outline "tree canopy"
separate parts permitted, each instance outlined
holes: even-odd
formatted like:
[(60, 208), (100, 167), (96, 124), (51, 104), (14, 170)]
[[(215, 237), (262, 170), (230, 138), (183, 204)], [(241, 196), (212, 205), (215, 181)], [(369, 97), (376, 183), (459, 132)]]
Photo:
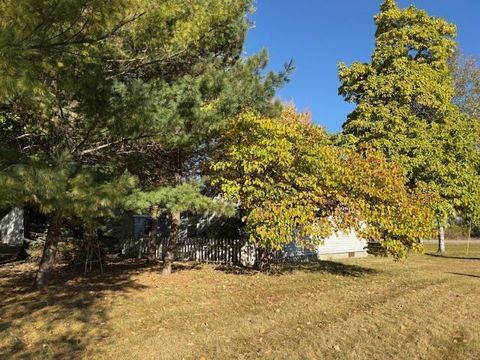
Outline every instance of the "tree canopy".
[(478, 151), (476, 145), (478, 127), (472, 125), (467, 118), (453, 102), (454, 92), (453, 81), (448, 62), (455, 49), (456, 27), (442, 19), (435, 18), (412, 6), (401, 10), (394, 0), (387, 0), (382, 4), (380, 13), (376, 17), (375, 48), (370, 63), (354, 63), (349, 67), (340, 63), (339, 74), (341, 82), (340, 93), (348, 101), (357, 104), (356, 108), (349, 116), (343, 127), (346, 143), (354, 144), (360, 149), (367, 144), (383, 152), (387, 158), (397, 163), (403, 168), (410, 187), (425, 186), (439, 195), (437, 203), (433, 204), (439, 222), (443, 223), (457, 210), (474, 201), (471, 191), (478, 181), (475, 166)]
[[(108, 206), (112, 210), (122, 204), (116, 198), (133, 190), (137, 183), (152, 194), (171, 191), (169, 209), (186, 209), (184, 205), (189, 203), (195, 211), (199, 202), (204, 210), (207, 203), (198, 186), (182, 185), (196, 180), (199, 175), (199, 165), (213, 136), (220, 131), (224, 117), (238, 112), (246, 106), (252, 106), (262, 112), (275, 111), (276, 105), (272, 101), (276, 87), (285, 81), (286, 74), (261, 73), (267, 62), (265, 53), (246, 59), (240, 58), (252, 3), (248, 0), (226, 2), (218, 0), (184, 2), (176, 0), (161, 2), (145, 0), (99, 1), (46, 1), (24, 1), (20, 6), (12, 1), (3, 2), (0, 38), (0, 67), (2, 74), (0, 96), (0, 135), (3, 152), (0, 178), (8, 195), (4, 205), (32, 205), (55, 218), (61, 219), (102, 217)], [(148, 152), (157, 148), (158, 161), (149, 163)], [(42, 182), (30, 182), (37, 177), (49, 179)], [(139, 178), (139, 183), (129, 175), (128, 170)], [(199, 199), (192, 201), (193, 189)], [(46, 240), (54, 244), (59, 238)]]
[(453, 74), (455, 89), (454, 103), (468, 116), (477, 121), (480, 119), (480, 68), (476, 59), (472, 57), (465, 57), (459, 49), (454, 56), (452, 56), (450, 63), (450, 69)]
[(371, 150), (361, 153), (334, 145), (323, 129), (311, 123), (308, 114), (297, 114), (293, 107), (286, 107), (279, 118), (262, 117), (250, 111), (232, 119), (229, 129), (221, 140), (226, 146), (211, 165), (213, 172), (213, 184), (218, 186), (225, 197), (234, 204), (238, 204), (250, 240), (261, 248), (276, 250), (293, 241), (294, 235), (298, 243), (308, 247), (316, 246), (334, 232), (356, 230), (359, 236), (380, 243), (385, 252), (400, 258), (406, 257), (408, 249), (418, 247), (421, 238), (430, 235), (432, 227), (432, 214), (427, 206), (433, 197), (419, 188), (415, 193), (405, 188), (405, 178), (400, 168), (386, 161), (382, 154)]

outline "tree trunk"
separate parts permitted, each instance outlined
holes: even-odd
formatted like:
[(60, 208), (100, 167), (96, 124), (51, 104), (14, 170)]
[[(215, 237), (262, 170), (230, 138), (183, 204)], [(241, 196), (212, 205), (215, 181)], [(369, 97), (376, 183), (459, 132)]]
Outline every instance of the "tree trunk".
[(157, 231), (158, 227), (159, 209), (159, 205), (155, 205), (151, 207), (150, 212), (149, 230), (148, 239), (148, 261), (153, 262), (157, 257), (156, 253), (157, 249)]
[(470, 220), (469, 224), (467, 238), (467, 244), (466, 255), (469, 255), (470, 242), (471, 238), (472, 227), (472, 223)]
[(41, 289), (45, 287), (48, 283), (53, 267), (54, 267), (57, 248), (61, 233), (61, 228), (62, 222), (60, 214), (54, 214), (50, 222), (48, 229), (42, 257), (40, 261), (39, 268), (36, 276), (35, 283), (35, 288)]
[(163, 264), (162, 275), (170, 275), (172, 270), (172, 264), (174, 260), (175, 252), (181, 224), (181, 212), (171, 212), (171, 226), (168, 244), (163, 259)]
[(265, 248), (261, 248), (257, 253), (258, 258), (256, 266), (259, 271), (264, 272), (270, 272), (271, 270), (272, 253), (266, 249)]
[[(162, 275), (170, 275), (172, 271), (172, 265), (175, 258), (175, 253), (180, 230), (181, 226), (181, 211), (170, 211), (170, 217), (171, 223), (170, 228), (170, 232), (167, 245), (166, 250), (163, 254), (163, 262)], [(182, 184), (182, 176), (181, 172), (182, 168), (182, 157), (180, 151), (175, 150), (171, 159), (172, 167), (174, 169), (174, 183), (176, 186)]]
[(438, 220), (437, 219), (438, 238), (438, 248), (437, 252), (441, 254), (445, 254), (446, 250), (445, 249), (445, 236), (444, 227), (442, 223)]
[(25, 240), (23, 240), (22, 246), (18, 253), (17, 252), (16, 260), (23, 260), (27, 259), (29, 255), (27, 251), (29, 247), (29, 243)]

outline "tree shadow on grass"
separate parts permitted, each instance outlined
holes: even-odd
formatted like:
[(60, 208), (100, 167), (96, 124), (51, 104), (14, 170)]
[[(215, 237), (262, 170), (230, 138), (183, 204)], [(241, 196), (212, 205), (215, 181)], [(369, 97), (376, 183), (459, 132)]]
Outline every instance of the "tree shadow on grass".
[(480, 275), (467, 274), (463, 273), (451, 272), (447, 273), (449, 274), (461, 276), (476, 278), (480, 278)]
[(475, 260), (480, 261), (480, 257), (471, 257), (464, 255), (453, 255), (434, 253), (425, 253), (425, 255), (432, 257), (444, 258), (449, 259), (468, 260)]
[(202, 263), (194, 262), (175, 262), (172, 266), (172, 273), (175, 273), (184, 271), (197, 270), (201, 270), (202, 268)]
[[(319, 273), (331, 274), (348, 277), (361, 277), (374, 274), (378, 272), (378, 270), (373, 269), (352, 264), (347, 264), (340, 262), (321, 260), (316, 261), (289, 263), (287, 262), (283, 263), (273, 264), (271, 270), (266, 274), (275, 275), (284, 275), (292, 273), (296, 271), (302, 272)], [(252, 275), (260, 273), (258, 270), (246, 267), (221, 265), (215, 268), (215, 270), (222, 271), (228, 274), (241, 275)]]
[(107, 265), (104, 275), (95, 272), (83, 278), (81, 269), (74, 270), (70, 267), (64, 266), (57, 267), (51, 285), (44, 291), (36, 290), (32, 287), (37, 267), (27, 263), (6, 264), (0, 267), (0, 357), (25, 359), (36, 358), (81, 358), (87, 347), (91, 347), (112, 334), (108, 324), (108, 299), (113, 296), (126, 296), (129, 291), (147, 287), (136, 282), (133, 277), (141, 272), (149, 270), (158, 271), (156, 267), (138, 261), (118, 261)]
[(251, 267), (242, 266), (238, 265), (219, 265), (215, 267), (215, 270), (223, 272), (227, 274), (240, 275), (253, 275), (258, 274), (261, 272), (260, 271)]
[(347, 277), (361, 277), (378, 273), (378, 270), (352, 264), (348, 264), (340, 262), (324, 260), (301, 263), (283, 263), (278, 266), (278, 270), (281, 274), (290, 273), (296, 271), (314, 273), (322, 273), (342, 276)]

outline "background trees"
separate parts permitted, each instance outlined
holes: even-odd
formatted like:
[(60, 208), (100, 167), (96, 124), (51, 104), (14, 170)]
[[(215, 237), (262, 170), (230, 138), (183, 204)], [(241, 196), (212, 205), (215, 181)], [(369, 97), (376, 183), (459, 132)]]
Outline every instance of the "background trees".
[[(453, 101), (462, 111), (467, 116), (471, 127), (471, 131), (477, 136), (477, 148), (480, 143), (480, 131), (478, 130), (480, 117), (480, 69), (475, 58), (469, 57), (465, 57), (459, 49), (450, 60), (450, 70), (453, 75), (455, 91), (455, 95)], [(467, 225), (468, 229), (468, 234), (470, 234), (472, 227), (480, 225), (480, 200), (480, 184), (478, 182), (470, 184), (469, 195), (460, 213), (463, 223)], [(477, 174), (477, 180), (480, 174), (480, 159), (477, 151), (477, 156), (473, 164)]]
[(450, 58), (450, 70), (453, 75), (455, 90), (454, 103), (466, 114), (471, 118), (478, 121), (480, 118), (480, 69), (476, 59), (472, 57), (467, 57), (458, 49), (453, 57)]
[(476, 147), (476, 129), (452, 101), (454, 96), (453, 80), (447, 64), (455, 48), (455, 27), (444, 20), (431, 17), (425, 12), (414, 8), (400, 9), (393, 0), (385, 0), (381, 7), (381, 11), (375, 18), (377, 29), (375, 36), (376, 41), (371, 63), (354, 63), (350, 68), (340, 63), (339, 72), (341, 83), (339, 91), (347, 101), (356, 103), (357, 107), (349, 116), (343, 128), (347, 141), (361, 148), (367, 144), (383, 152), (385, 156), (401, 165), (408, 180), (407, 184), (412, 188), (424, 184), (432, 191), (439, 195), (438, 201), (432, 204), (436, 214), (439, 232), (439, 251), (444, 252), (443, 230), (446, 220), (472, 200), (472, 189), (476, 188), (477, 179), (475, 165), (478, 154)]

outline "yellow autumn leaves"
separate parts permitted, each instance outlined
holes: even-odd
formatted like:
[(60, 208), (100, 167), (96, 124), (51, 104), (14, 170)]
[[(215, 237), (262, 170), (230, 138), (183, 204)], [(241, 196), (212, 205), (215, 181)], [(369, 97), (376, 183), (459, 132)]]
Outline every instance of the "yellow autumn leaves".
[(275, 250), (295, 239), (304, 246), (314, 246), (335, 231), (355, 229), (365, 238), (379, 242), (384, 250), (399, 258), (405, 257), (408, 249), (414, 247), (422, 237), (429, 235), (433, 222), (429, 207), (424, 205), (430, 200), (428, 195), (412, 194), (404, 187), (405, 179), (400, 168), (386, 161), (382, 154), (368, 149), (358, 152), (334, 144), (324, 130), (311, 122), (308, 114), (298, 114), (292, 106), (286, 106), (279, 118), (267, 118), (258, 116), (253, 112), (246, 112), (232, 120), (229, 129), (221, 139), (225, 149), (212, 162), (210, 166), (214, 173), (213, 182), (225, 197), (237, 204), (242, 212), (250, 240), (259, 246)]

